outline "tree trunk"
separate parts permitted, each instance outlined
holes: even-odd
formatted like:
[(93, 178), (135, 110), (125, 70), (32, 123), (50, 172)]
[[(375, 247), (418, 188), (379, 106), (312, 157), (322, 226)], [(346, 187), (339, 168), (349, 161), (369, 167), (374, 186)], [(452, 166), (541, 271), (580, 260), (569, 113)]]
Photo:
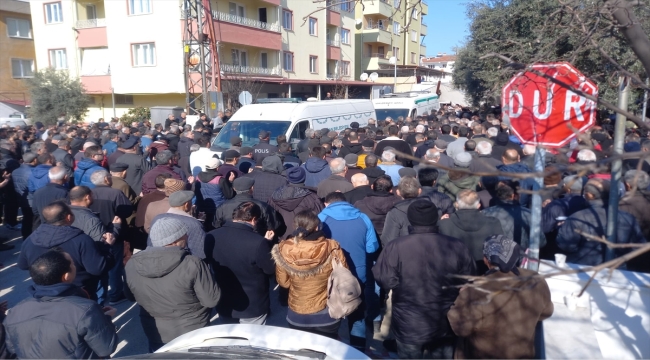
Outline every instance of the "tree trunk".
[(605, 4), (612, 10), (612, 15), (621, 27), (621, 32), (626, 39), (642, 64), (646, 71), (646, 76), (650, 76), (650, 38), (645, 33), (634, 13), (633, 14), (632, 3), (626, 0), (605, 0)]

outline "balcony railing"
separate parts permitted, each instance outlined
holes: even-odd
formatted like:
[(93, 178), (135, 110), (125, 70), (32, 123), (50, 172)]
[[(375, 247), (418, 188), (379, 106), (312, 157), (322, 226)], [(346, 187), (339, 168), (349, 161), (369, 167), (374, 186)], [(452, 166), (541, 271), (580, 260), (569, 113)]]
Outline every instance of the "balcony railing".
[(213, 16), (215, 20), (220, 21), (241, 25), (254, 28), (276, 32), (280, 33), (281, 28), (279, 23), (270, 23), (262, 22), (258, 20), (247, 18), (232, 14), (215, 11), (213, 11)]
[(330, 46), (339, 47), (340, 45), (340, 41), (335, 39), (327, 39), (327, 45)]
[(220, 64), (221, 71), (225, 73), (230, 73), (252, 75), (281, 75), (281, 70), (279, 66), (268, 68), (248, 66), (244, 66), (227, 64)]
[(99, 27), (105, 27), (106, 25), (106, 19), (102, 18), (100, 19), (93, 19), (81, 20), (77, 20), (76, 25), (76, 29), (94, 28)]
[(379, 58), (383, 59), (387, 59), (387, 55), (384, 53), (366, 53), (368, 52), (364, 53), (364, 57)]
[(385, 24), (380, 24), (377, 23), (373, 24), (367, 24), (365, 28), (367, 30), (379, 29), (385, 31), (389, 31), (388, 26)]

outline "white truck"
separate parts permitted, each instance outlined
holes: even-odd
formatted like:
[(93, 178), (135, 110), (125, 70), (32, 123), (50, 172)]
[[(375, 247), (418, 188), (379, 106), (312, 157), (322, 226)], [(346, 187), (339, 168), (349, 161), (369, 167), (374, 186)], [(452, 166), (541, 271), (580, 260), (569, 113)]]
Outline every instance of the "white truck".
[(377, 116), (377, 120), (384, 120), (389, 117), (395, 120), (400, 116), (406, 117), (409, 116), (413, 118), (424, 113), (430, 114), (440, 109), (439, 96), (434, 93), (426, 91), (411, 91), (408, 92), (384, 94), (380, 98), (372, 100)]

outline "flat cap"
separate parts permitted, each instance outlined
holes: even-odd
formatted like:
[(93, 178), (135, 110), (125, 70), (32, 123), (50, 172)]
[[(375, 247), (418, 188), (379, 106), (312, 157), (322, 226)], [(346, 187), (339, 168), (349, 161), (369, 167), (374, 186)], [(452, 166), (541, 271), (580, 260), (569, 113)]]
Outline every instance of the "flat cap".
[(120, 146), (123, 149), (130, 149), (134, 147), (137, 143), (138, 142), (138, 138), (135, 136), (130, 136), (127, 140), (123, 142)]
[(366, 139), (362, 141), (362, 146), (365, 147), (374, 147), (374, 141), (370, 139)]
[(240, 148), (240, 154), (243, 155), (248, 155), (253, 153), (253, 149), (254, 148), (245, 146)]
[(237, 150), (231, 149), (230, 150), (226, 150), (223, 155), (224, 157), (224, 159), (231, 159), (238, 158), (240, 157), (240, 153)]
[(109, 166), (109, 170), (112, 172), (121, 172), (127, 170), (129, 166), (127, 165), (129, 164), (121, 163), (115, 163)]
[(238, 177), (240, 178), (236, 178), (233, 182), (233, 187), (235, 191), (245, 191), (250, 190), (253, 186), (255, 182), (255, 179), (248, 177)]
[(190, 201), (191, 201), (195, 194), (191, 191), (185, 190), (182, 191), (178, 191), (173, 193), (169, 196), (169, 205), (173, 207), (178, 207)]
[(234, 136), (230, 138), (230, 144), (232, 145), (236, 145), (242, 143), (242, 138), (238, 136)]
[(469, 167), (472, 160), (472, 155), (467, 152), (463, 152), (456, 154), (454, 157), (454, 162), (455, 166), (463, 168), (467, 168)]
[(406, 176), (410, 176), (416, 178), (417, 178), (417, 173), (415, 169), (407, 167), (403, 167), (398, 170), (399, 177), (402, 178)]

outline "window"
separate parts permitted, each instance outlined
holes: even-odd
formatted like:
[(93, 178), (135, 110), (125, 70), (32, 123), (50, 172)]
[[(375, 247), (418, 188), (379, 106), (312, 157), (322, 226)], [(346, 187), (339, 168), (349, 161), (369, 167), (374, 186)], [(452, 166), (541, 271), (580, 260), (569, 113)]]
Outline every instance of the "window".
[(415, 64), (416, 62), (416, 53), (414, 52), (409, 53), (411, 54), (411, 58), (410, 60), (412, 64)]
[(12, 78), (29, 78), (33, 77), (34, 69), (34, 60), (22, 59), (11, 59), (12, 73)]
[(378, 46), (378, 57), (383, 58), (385, 58), (385, 47), (383, 46)]
[(342, 67), (341, 72), (343, 76), (350, 76), (350, 62), (348, 61), (343, 61), (342, 63)]
[(232, 57), (232, 64), (236, 66), (248, 66), (247, 61), (247, 52), (243, 50), (236, 49), (232, 49), (231, 51)]
[(87, 4), (86, 7), (86, 15), (87, 19), (97, 19), (97, 14), (95, 5), (91, 4)]
[(411, 41), (416, 42), (418, 41), (418, 35), (417, 31), (413, 30), (411, 30)]
[(67, 64), (66, 49), (54, 49), (49, 51), (50, 68), (51, 67), (57, 70), (67, 69), (68, 68)]
[(231, 15), (235, 15), (240, 17), (245, 18), (245, 7), (242, 5), (236, 3), (230, 2), (229, 5), (229, 12)]
[(309, 34), (313, 36), (317, 36), (317, 19), (309, 17)]
[(61, 2), (56, 2), (43, 5), (45, 6), (46, 23), (49, 24), (55, 23), (59, 23), (63, 22), (62, 10), (61, 6)]
[(393, 24), (393, 33), (397, 35), (399, 35), (400, 29), (400, 23), (396, 21), (394, 21)]
[(350, 2), (342, 2), (340, 5), (341, 10), (344, 11), (350, 12), (352, 7), (351, 6)]
[(345, 29), (341, 29), (341, 42), (344, 44), (350, 44), (350, 30)]
[(293, 71), (293, 67), (294, 57), (293, 53), (289, 52), (284, 52), (283, 55), (283, 69), (286, 71)]
[(32, 37), (30, 26), (30, 20), (20, 19), (7, 18), (8, 37), (12, 37), (25, 38), (31, 39)]
[(155, 43), (145, 43), (141, 44), (132, 44), (132, 54), (133, 58), (132, 60), (133, 66), (155, 66)]
[(318, 73), (318, 57), (316, 56), (310, 56), (309, 59), (309, 69), (310, 73)]
[(416, 8), (412, 8), (412, 18), (417, 20), (418, 16), (418, 10)]
[(268, 54), (266, 53), (261, 53), (260, 56), (260, 67), (266, 69), (268, 68)]
[(401, 0), (395, 0), (393, 1), (394, 5), (395, 8), (399, 8), (400, 6)]
[(115, 94), (115, 104), (122, 105), (133, 105), (134, 103), (133, 99), (133, 95), (127, 95), (119, 94)]
[(399, 59), (399, 48), (397, 47), (393, 47), (392, 49), (393, 53), (393, 57), (394, 55), (398, 61)]
[(293, 15), (291, 11), (283, 9), (283, 28), (287, 30), (292, 30), (293, 28)]
[(151, 2), (153, 0), (128, 0), (129, 8), (129, 13), (130, 15), (134, 15), (147, 14), (152, 13)]

